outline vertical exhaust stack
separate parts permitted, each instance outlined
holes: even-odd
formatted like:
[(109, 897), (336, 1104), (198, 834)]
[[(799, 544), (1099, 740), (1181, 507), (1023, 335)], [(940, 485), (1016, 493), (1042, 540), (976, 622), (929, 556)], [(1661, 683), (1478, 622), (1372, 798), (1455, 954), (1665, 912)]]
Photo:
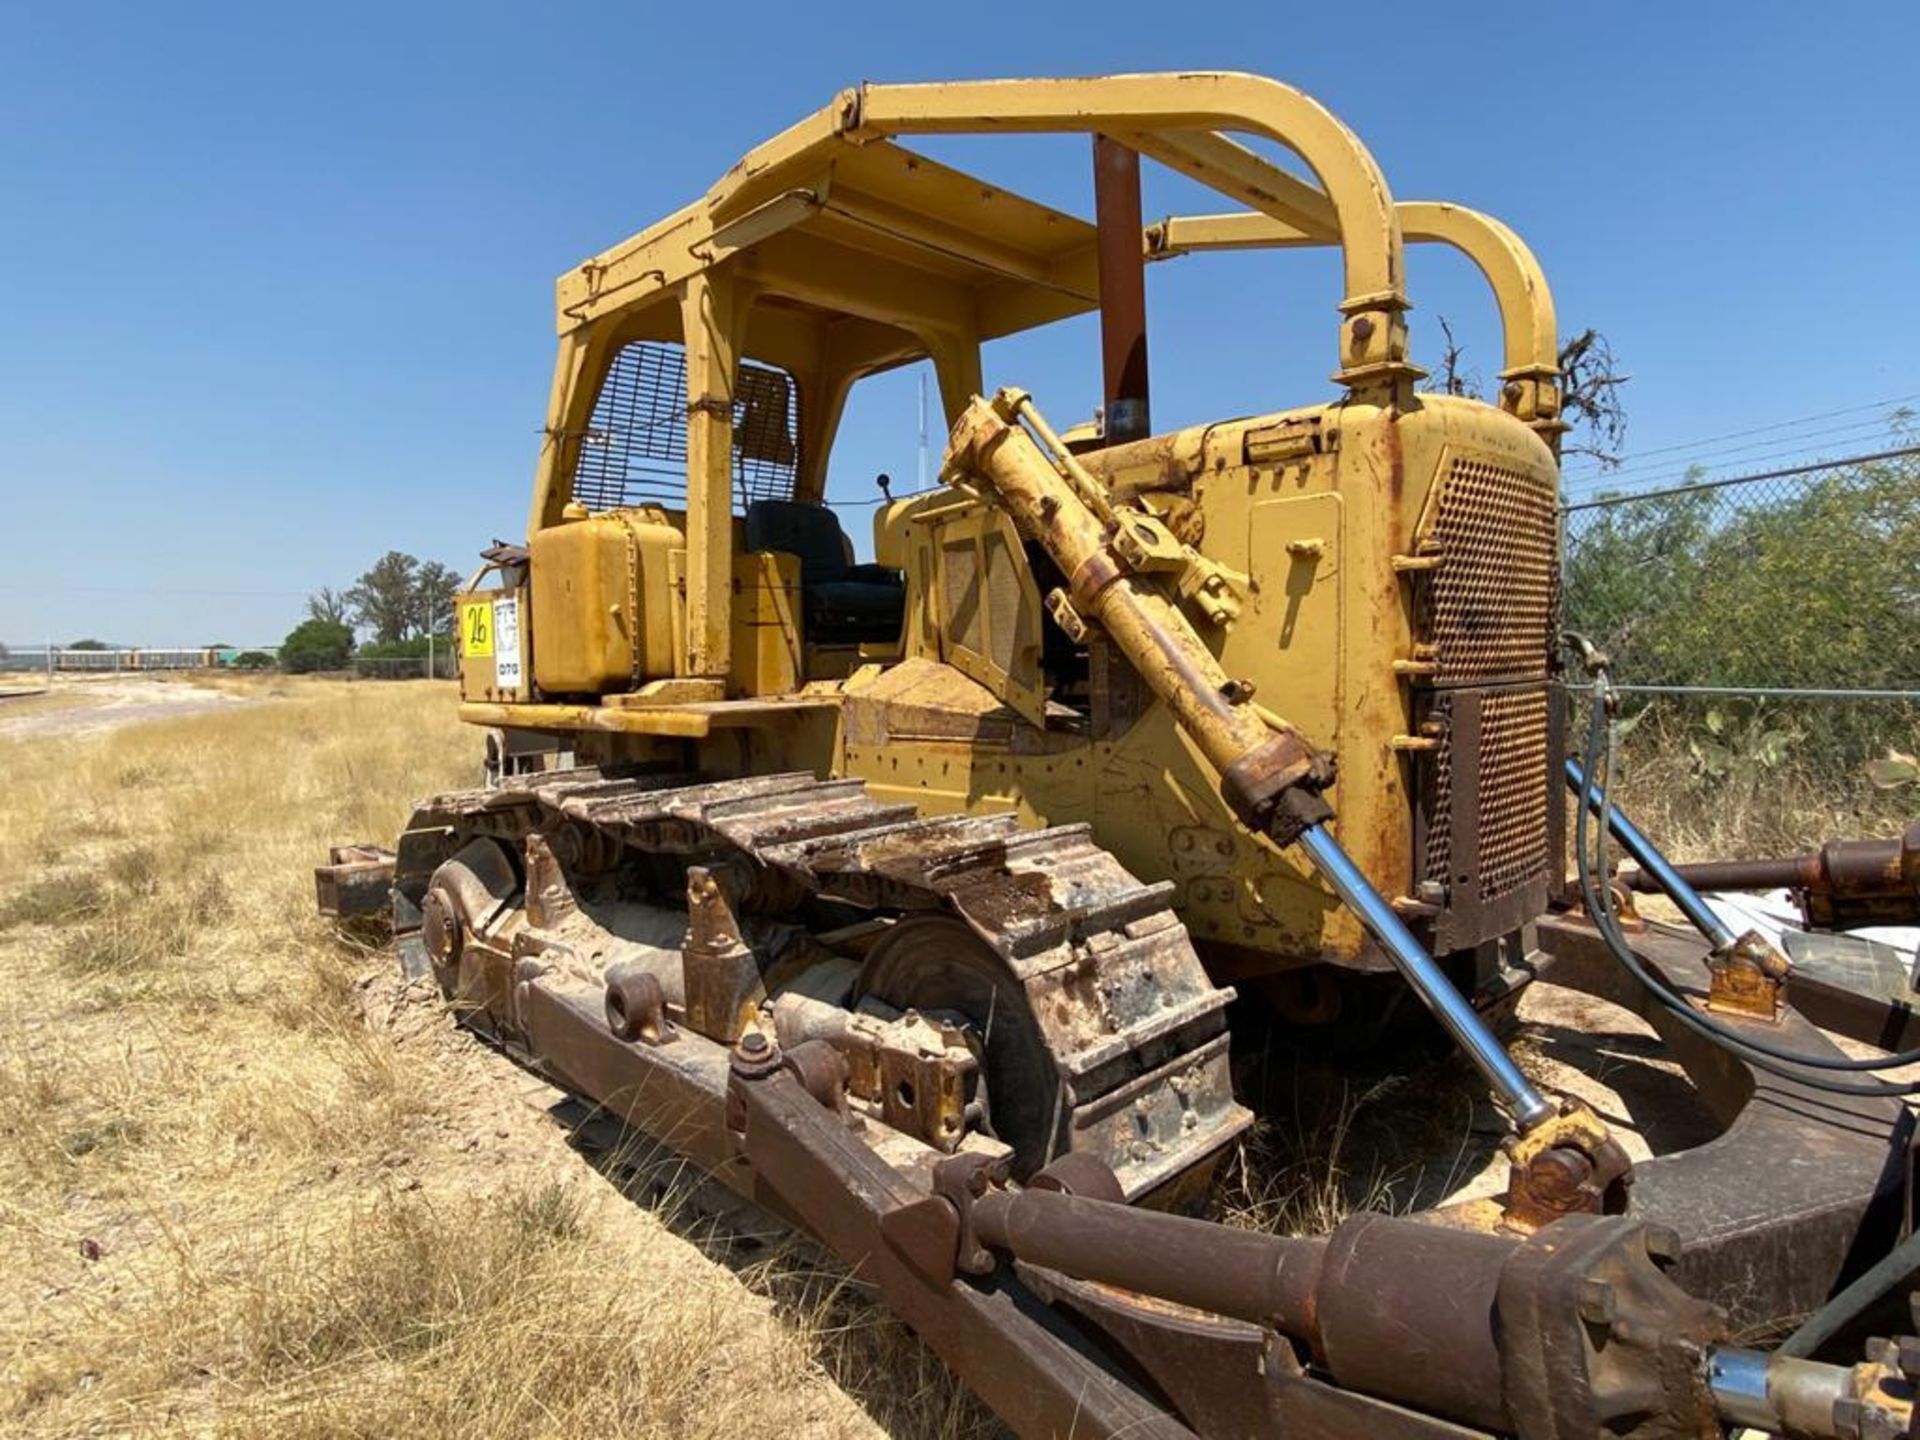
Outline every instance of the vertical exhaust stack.
[(1142, 438), (1150, 434), (1149, 394), (1139, 153), (1102, 134), (1093, 136), (1098, 270), (1103, 371), (1104, 443), (1111, 445)]

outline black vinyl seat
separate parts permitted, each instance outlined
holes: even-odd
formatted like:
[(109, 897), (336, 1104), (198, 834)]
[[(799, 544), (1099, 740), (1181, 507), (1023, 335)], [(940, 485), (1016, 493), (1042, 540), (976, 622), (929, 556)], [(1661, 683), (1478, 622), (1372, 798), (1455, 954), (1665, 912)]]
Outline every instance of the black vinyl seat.
[(900, 572), (890, 567), (850, 562), (848, 545), (837, 517), (825, 506), (792, 501), (767, 500), (749, 503), (745, 515), (745, 542), (749, 551), (774, 551), (793, 554), (800, 560), (805, 638), (812, 644), (843, 644), (897, 641), (902, 628), (905, 604), (904, 584)]

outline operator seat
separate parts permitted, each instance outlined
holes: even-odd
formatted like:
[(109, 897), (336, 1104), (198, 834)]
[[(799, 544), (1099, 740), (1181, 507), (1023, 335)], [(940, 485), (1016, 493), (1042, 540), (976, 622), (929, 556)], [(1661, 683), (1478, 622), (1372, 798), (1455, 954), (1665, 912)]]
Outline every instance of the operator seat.
[(805, 640), (817, 644), (850, 644), (862, 642), (892, 642), (899, 638), (904, 618), (905, 592), (901, 573), (888, 566), (851, 563), (850, 548), (836, 515), (823, 505), (795, 501), (769, 500), (750, 502), (745, 513), (745, 547), (751, 551), (775, 551), (795, 555), (800, 561)]

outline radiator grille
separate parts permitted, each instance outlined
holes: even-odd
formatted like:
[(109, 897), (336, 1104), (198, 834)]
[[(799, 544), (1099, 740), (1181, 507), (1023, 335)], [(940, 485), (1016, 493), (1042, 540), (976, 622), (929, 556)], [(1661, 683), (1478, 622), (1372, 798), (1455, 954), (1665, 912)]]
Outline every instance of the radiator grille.
[(1434, 704), (1431, 715), (1441, 730), (1439, 750), (1431, 753), (1431, 763), (1426, 775), (1428, 791), (1424, 876), (1444, 886), (1451, 885), (1452, 757), (1452, 696), (1442, 695)]
[[(1440, 554), (1440, 565), (1416, 583), (1418, 626), (1437, 666), (1429, 714), (1440, 742), (1426, 776), (1425, 876), (1446, 886), (1453, 907), (1492, 903), (1542, 878), (1549, 869), (1547, 817), (1552, 794), (1548, 771), (1550, 668), (1558, 573), (1557, 488), (1555, 477), (1474, 458), (1455, 457), (1447, 471), (1427, 548)], [(1452, 855), (1455, 805), (1470, 799), (1473, 855)], [(1478, 708), (1478, 727), (1462, 727), (1457, 719), (1468, 706)], [(1456, 753), (1456, 745), (1478, 734), (1473, 753)], [(1463, 894), (1460, 877), (1471, 876)]]
[(1500, 678), (1544, 677), (1547, 672), (1557, 566), (1557, 494), (1553, 476), (1526, 472), (1474, 459), (1455, 458), (1448, 473), (1431, 538), (1443, 558), (1431, 581), (1429, 638), (1436, 648), (1440, 683), (1465, 683)]
[[(630, 343), (617, 353), (598, 395), (586, 433), (581, 436), (571, 497), (594, 512), (649, 503), (683, 510), (686, 502), (687, 410), (685, 355), (681, 345), (651, 341)], [(797, 409), (793, 379), (785, 371), (743, 360), (737, 368), (733, 417), (734, 429), (733, 482), (735, 508), (741, 512), (751, 501), (791, 499), (798, 456)]]
[(1022, 596), (1021, 579), (1017, 566), (1024, 563), (1024, 555), (1017, 559), (1002, 535), (996, 532), (987, 537), (986, 547), (988, 574), (989, 637), (992, 649), (990, 659), (1000, 669), (1010, 673), (1015, 669), (1017, 639)]
[(1479, 890), (1483, 901), (1503, 895), (1543, 874), (1547, 865), (1547, 803), (1548, 696), (1543, 690), (1489, 695), (1482, 701), (1479, 785)]
[[(1474, 866), (1479, 901), (1498, 899), (1546, 873), (1549, 857), (1547, 844), (1549, 696), (1545, 688), (1480, 694), (1479, 753), (1467, 762), (1477, 765), (1477, 859)], [(1454, 713), (1467, 699), (1444, 693), (1438, 697), (1432, 715), (1443, 725), (1442, 747), (1434, 754), (1425, 857), (1425, 875), (1443, 884), (1453, 885), (1451, 846), (1454, 800)]]

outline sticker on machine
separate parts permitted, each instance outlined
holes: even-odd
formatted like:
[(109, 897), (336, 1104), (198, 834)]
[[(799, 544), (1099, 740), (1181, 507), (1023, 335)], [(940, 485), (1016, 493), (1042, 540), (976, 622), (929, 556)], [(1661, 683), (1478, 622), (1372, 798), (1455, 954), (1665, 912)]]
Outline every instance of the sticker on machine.
[(509, 595), (493, 601), (493, 640), (495, 659), (495, 687), (499, 690), (518, 690), (522, 683), (522, 666), (517, 597)]
[(459, 607), (461, 651), (466, 658), (485, 658), (493, 655), (493, 627), (491, 603), (486, 599), (472, 601), (462, 601)]

